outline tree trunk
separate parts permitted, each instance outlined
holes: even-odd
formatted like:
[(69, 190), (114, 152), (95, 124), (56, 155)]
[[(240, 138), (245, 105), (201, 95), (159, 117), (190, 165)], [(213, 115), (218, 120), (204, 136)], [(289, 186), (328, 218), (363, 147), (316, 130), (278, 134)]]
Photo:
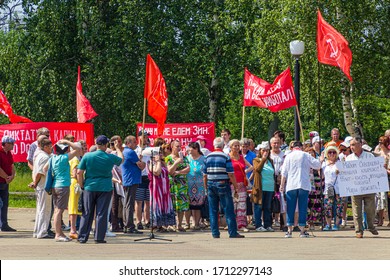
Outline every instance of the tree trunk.
[(218, 87), (218, 79), (215, 77), (213, 77), (211, 83), (209, 90), (209, 118), (210, 122), (215, 122), (216, 120), (217, 105)]
[(354, 102), (352, 94), (353, 89), (353, 85), (349, 85), (351, 86), (347, 90), (347, 87), (343, 87), (342, 94), (342, 103), (344, 116), (344, 120), (345, 126), (350, 136), (355, 137), (359, 137), (363, 138), (363, 132), (362, 127), (358, 118), (358, 114), (356, 106), (355, 107)]

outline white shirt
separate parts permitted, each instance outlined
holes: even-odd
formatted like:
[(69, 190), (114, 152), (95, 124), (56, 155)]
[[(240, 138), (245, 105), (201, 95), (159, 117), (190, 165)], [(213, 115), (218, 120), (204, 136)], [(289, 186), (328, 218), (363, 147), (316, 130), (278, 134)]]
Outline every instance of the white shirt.
[(225, 154), (229, 154), (230, 152), (230, 148), (229, 143), (228, 143), (224, 145), (223, 151)]
[(324, 193), (326, 194), (328, 190), (329, 186), (334, 186), (336, 195), (337, 194), (339, 194), (338, 177), (336, 173), (336, 171), (341, 169), (341, 165), (342, 165), (341, 161), (337, 161), (335, 164), (329, 165), (325, 162), (324, 162), (322, 166), (324, 174), (325, 180), (325, 184)]
[(33, 168), (33, 180), (35, 180), (35, 177), (39, 174), (37, 173), (42, 174), (42, 176), (36, 187), (37, 190), (43, 190), (45, 186), (46, 177), (46, 173), (48, 173), (44, 171), (45, 164), (46, 165), (50, 158), (50, 155), (49, 155), (45, 152), (39, 149), (39, 150), (36, 154), (36, 158), (34, 159)]
[(294, 150), (286, 156), (282, 167), (281, 174), (283, 177), (287, 178), (286, 192), (297, 189), (301, 189), (309, 191), (311, 190), (310, 175), (310, 168), (317, 169), (321, 169), (321, 164), (319, 160), (314, 158), (309, 154), (305, 152), (298, 150)]
[(273, 161), (274, 166), (275, 170), (275, 175), (278, 176), (280, 174), (283, 163), (284, 162), (285, 154), (283, 151), (281, 151), (277, 154), (271, 151), (270, 157)]
[(367, 152), (363, 150), (359, 158), (355, 153), (353, 153), (351, 154), (346, 157), (346, 161), (349, 161), (363, 159), (374, 158), (374, 155), (371, 153)]

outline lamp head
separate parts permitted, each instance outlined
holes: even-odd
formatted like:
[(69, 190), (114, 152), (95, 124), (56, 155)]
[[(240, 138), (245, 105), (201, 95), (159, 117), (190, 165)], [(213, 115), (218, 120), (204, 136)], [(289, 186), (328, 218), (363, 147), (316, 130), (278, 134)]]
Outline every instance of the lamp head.
[(293, 57), (298, 58), (304, 53), (304, 43), (303, 41), (295, 40), (291, 42), (290, 43), (290, 51)]

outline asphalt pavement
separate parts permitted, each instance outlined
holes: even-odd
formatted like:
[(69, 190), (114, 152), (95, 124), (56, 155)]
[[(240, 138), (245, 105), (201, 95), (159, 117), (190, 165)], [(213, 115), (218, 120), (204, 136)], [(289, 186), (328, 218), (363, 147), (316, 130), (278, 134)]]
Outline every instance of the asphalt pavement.
[[(94, 244), (92, 236), (87, 244), (80, 244), (75, 241), (65, 243), (57, 242), (52, 239), (36, 239), (32, 237), (35, 214), (35, 209), (9, 208), (9, 224), (17, 230), (17, 232), (0, 232), (0, 260), (7, 260), (130, 260), (168, 260), (172, 259), (181, 260), (356, 260), (390, 260), (390, 247), (387, 243), (390, 239), (390, 227), (378, 227), (379, 235), (374, 237), (370, 232), (365, 232), (363, 239), (356, 239), (354, 230), (350, 228), (352, 221), (350, 221), (346, 228), (338, 231), (328, 232), (322, 231), (318, 228), (310, 233), (310, 238), (299, 238), (299, 232), (293, 232), (293, 238), (284, 238), (284, 232), (279, 231), (271, 232), (260, 232), (252, 231), (244, 233), (245, 239), (229, 239), (227, 231), (221, 230), (221, 239), (213, 239), (210, 230), (194, 231), (190, 230), (183, 233), (155, 233), (155, 237), (173, 240), (167, 241), (158, 239), (135, 241), (140, 238), (148, 238), (150, 234), (149, 230), (144, 230), (142, 235), (133, 235), (118, 233), (116, 237), (109, 237), (106, 244)], [(63, 220), (67, 220), (66, 212)]]

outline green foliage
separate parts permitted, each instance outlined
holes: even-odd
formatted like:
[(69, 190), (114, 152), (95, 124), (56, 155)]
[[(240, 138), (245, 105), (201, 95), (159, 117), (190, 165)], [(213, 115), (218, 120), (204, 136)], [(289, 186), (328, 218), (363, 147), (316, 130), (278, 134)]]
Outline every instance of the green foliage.
[[(390, 67), (390, 34), (389, 23), (390, 4), (388, 0), (335, 1), (301, 0), (218, 0), (210, 1), (188, 0), (144, 1), (140, 0), (70, 1), (23, 1), (26, 16), (24, 27), (0, 33), (0, 84), (17, 114), (24, 115), (35, 121), (76, 121), (76, 106), (75, 87), (77, 76), (77, 66), (81, 64), (83, 92), (99, 115), (93, 121), (96, 134), (121, 135), (135, 134), (135, 123), (142, 121), (145, 56), (150, 53), (164, 75), (169, 95), (168, 122), (204, 122), (215, 119), (218, 134), (223, 127), (228, 127), (236, 138), (241, 137), (243, 74), (245, 66), (254, 74), (270, 82), (289, 66), (293, 69), (294, 61), (289, 52), (289, 42), (298, 39), (305, 42), (305, 52), (301, 59), (301, 118), (305, 136), (321, 124), (320, 134), (327, 139), (332, 127), (339, 127), (343, 137), (347, 134), (344, 124), (340, 93), (347, 84), (344, 75), (335, 67), (318, 64), (316, 50), (316, 24), (318, 7), (326, 20), (346, 37), (353, 52), (352, 75), (354, 79), (353, 95), (365, 136), (371, 144), (389, 127)], [(267, 139), (276, 127), (285, 131), (289, 140), (293, 138), (293, 108), (276, 113), (257, 108), (245, 108), (245, 136), (252, 138), (257, 142)], [(7, 117), (0, 116), (0, 123), (8, 123)], [(216, 105), (216, 111), (210, 110), (210, 103)], [(146, 122), (155, 122), (148, 116)]]

